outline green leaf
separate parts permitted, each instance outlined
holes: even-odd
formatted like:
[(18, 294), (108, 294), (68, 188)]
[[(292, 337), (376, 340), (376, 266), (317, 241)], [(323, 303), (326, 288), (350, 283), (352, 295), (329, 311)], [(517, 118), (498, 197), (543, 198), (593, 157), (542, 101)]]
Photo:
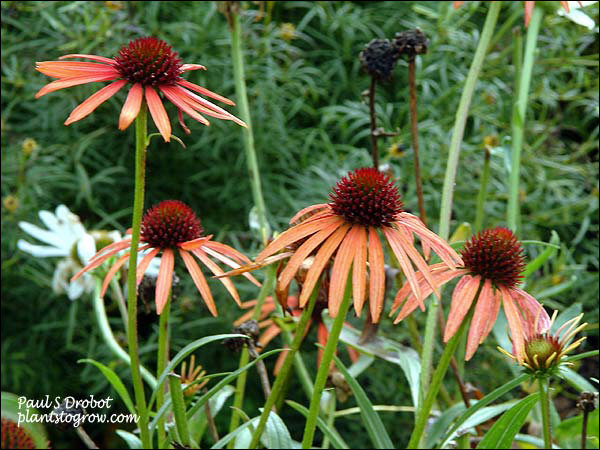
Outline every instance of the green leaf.
[(195, 350), (211, 342), (228, 338), (249, 338), (245, 335), (239, 334), (220, 334), (218, 335), (208, 336), (197, 340), (187, 345), (175, 355), (158, 379), (156, 387), (153, 391), (147, 406), (151, 407), (157, 392), (164, 382), (168, 374), (173, 371), (173, 369), (191, 353)]
[(546, 261), (554, 256), (558, 248), (560, 248), (560, 239), (556, 231), (552, 230), (550, 239), (548, 247), (533, 260), (528, 263), (523, 273), (524, 280), (525, 279), (542, 266)]
[[(355, 348), (363, 353), (377, 357), (389, 362), (396, 364), (401, 368), (408, 381), (411, 392), (412, 401), (414, 406), (418, 408), (419, 386), (419, 381), (421, 369), (420, 361), (418, 353), (413, 349), (392, 340), (378, 336), (374, 337), (366, 343), (360, 343), (360, 332), (357, 330), (348, 326), (344, 326), (340, 335), (340, 341)], [(331, 319), (328, 317), (323, 317), (328, 328), (331, 328)]]
[(518, 386), (523, 382), (529, 379), (530, 375), (526, 374), (522, 374), (491, 392), (477, 402), (464, 412), (446, 434), (441, 445), (442, 448), (446, 446), (448, 442), (454, 435), (459, 428), (472, 416), (477, 412), (506, 393)]
[(24, 405), (19, 409), (19, 397), (13, 393), (1, 392), (0, 398), (1, 400), (1, 417), (15, 422), (20, 426), (24, 428), (34, 441), (36, 448), (41, 449), (45, 449), (49, 448), (49, 444), (45, 428), (41, 422), (24, 421), (25, 417), (30, 416), (33, 414), (39, 414), (39, 412), (33, 408), (28, 408)]
[(539, 400), (539, 393), (536, 392), (522, 399), (500, 417), (492, 427), (485, 435), (476, 448), (481, 449), (490, 449), (511, 448), (516, 434), (518, 433), (534, 405)]
[[(583, 414), (565, 420), (556, 428), (555, 435), (556, 439), (560, 446), (564, 448), (581, 448), (581, 436), (583, 421)], [(600, 437), (599, 426), (599, 410), (597, 409), (588, 415), (587, 442), (587, 448), (599, 448)]]
[[(516, 434), (514, 441), (515, 443), (519, 443), (528, 444), (525, 446), (520, 446), (523, 448), (531, 448), (531, 446), (542, 449), (546, 447), (543, 439), (533, 436), (522, 434)], [(553, 443), (552, 448), (555, 449), (561, 449), (561, 447)]]
[(292, 439), (288, 429), (282, 419), (272, 410), (269, 414), (264, 432), (261, 438), (261, 440), (268, 449), (289, 449), (293, 448)]
[(142, 443), (140, 439), (135, 435), (127, 431), (123, 430), (116, 430), (117, 435), (123, 439), (127, 444), (129, 449), (142, 449)]
[(425, 446), (427, 448), (434, 448), (435, 443), (441, 438), (444, 431), (448, 429), (449, 426), (466, 408), (463, 402), (454, 405), (443, 412), (429, 428), (427, 431)]
[(120, 379), (114, 371), (110, 368), (101, 363), (96, 361), (92, 359), (82, 359), (77, 361), (80, 363), (88, 363), (93, 365), (99, 369), (115, 389), (127, 407), (131, 414), (136, 414), (135, 408), (128, 392), (126, 388)]
[[(338, 432), (333, 428), (328, 426), (326, 422), (320, 417), (317, 417), (317, 425), (321, 431), (331, 442), (334, 448), (349, 449), (349, 447)], [(307, 417), (309, 412), (307, 408), (300, 404), (290, 400), (287, 400), (286, 403), (294, 409), (302, 414)]]
[(580, 392), (585, 392), (583, 391), (592, 392), (597, 391), (597, 388), (595, 387), (581, 375), (569, 368), (564, 365), (561, 365), (558, 372), (558, 376)]
[(363, 421), (374, 447), (380, 449), (391, 449), (395, 448), (380, 418), (366, 394), (360, 385), (351, 375), (340, 359), (334, 355), (334, 359), (337, 366), (340, 371), (344, 376), (348, 384), (354, 393), (357, 403), (361, 410), (361, 414)]
[[(206, 415), (205, 408), (201, 408), (189, 421), (192, 438), (195, 442), (200, 442), (208, 424)], [(231, 385), (226, 385), (221, 389), (209, 400), (210, 412), (213, 418), (215, 418), (221, 410), (227, 399), (236, 391)]]

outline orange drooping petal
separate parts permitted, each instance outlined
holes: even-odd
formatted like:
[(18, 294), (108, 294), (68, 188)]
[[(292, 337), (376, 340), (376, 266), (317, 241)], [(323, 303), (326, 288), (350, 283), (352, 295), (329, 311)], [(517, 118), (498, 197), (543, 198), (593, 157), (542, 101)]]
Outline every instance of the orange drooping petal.
[(235, 103), (227, 98), (213, 92), (205, 88), (190, 82), (186, 80), (179, 80), (178, 84), (189, 89), (197, 92), (208, 97), (215, 99), (229, 105), (235, 105)]
[[(561, 4), (568, 14), (569, 12), (570, 14), (570, 9), (569, 2), (567, 1), (561, 1)], [(581, 1), (577, 2), (579, 3), (581, 7)]]
[(480, 339), (480, 345), (484, 339), (488, 336), (492, 329), (497, 319), (498, 315), (502, 302), (502, 298), (501, 293), (498, 289), (493, 292), (493, 297), (491, 301), (492, 303), (489, 314), (488, 319), (489, 319), (487, 323), (483, 333)]
[(92, 75), (79, 76), (59, 79), (48, 84), (35, 94), (35, 98), (39, 98), (49, 93), (62, 89), (74, 86), (93, 82), (110, 81), (118, 77), (113, 74), (96, 74)]
[(532, 15), (535, 5), (535, 1), (525, 1), (525, 24), (526, 28), (529, 25)]
[(68, 54), (66, 55), (60, 56), (59, 59), (60, 60), (71, 58), (84, 58), (93, 60), (113, 65), (115, 64), (115, 60), (113, 59), (95, 55), (83, 54)]
[(331, 277), (328, 298), (328, 306), (331, 317), (336, 317), (344, 297), (347, 284), (348, 276), (354, 257), (357, 245), (359, 241), (359, 235), (360, 231), (364, 227), (361, 225), (354, 225), (347, 234), (338, 249), (331, 272)]
[(508, 289), (502, 286), (498, 286), (502, 296), (502, 301), (511, 333), (515, 354), (519, 363), (523, 362), (524, 342), (524, 332), (521, 317), (519, 311), (512, 298)]
[(101, 64), (86, 62), (49, 61), (43, 61), (41, 62), (36, 62), (36, 70), (48, 76), (56, 78), (68, 78), (80, 76), (84, 76), (93, 74), (98, 75), (108, 75), (112, 74), (115, 78), (121, 76), (115, 67)]
[(352, 280), (353, 286), (353, 300), (355, 311), (357, 316), (360, 316), (366, 297), (366, 270), (367, 248), (367, 233), (365, 227), (360, 227), (357, 232), (357, 238), (355, 254), (354, 255)]
[(465, 360), (470, 360), (480, 344), (487, 336), (486, 332), (489, 322), (495, 322), (496, 317), (492, 317), (495, 307), (495, 297), (491, 279), (485, 279), (483, 286), (476, 304), (468, 335)]
[(183, 249), (188, 251), (193, 250), (197, 248), (199, 248), (206, 244), (208, 242), (209, 242), (213, 235), (208, 235), (210, 236), (205, 236), (188, 241), (178, 244), (179, 247)]
[(550, 318), (546, 311), (538, 301), (524, 290), (517, 288), (515, 288), (510, 290), (511, 295), (517, 305), (524, 314), (525, 321), (532, 325), (537, 319), (537, 325), (543, 330), (549, 329), (551, 323)]
[[(327, 344), (329, 337), (329, 332), (323, 322), (318, 323), (317, 335), (319, 344), (323, 347), (318, 347), (318, 352), (317, 361), (318, 365), (320, 367), (324, 352), (324, 348)], [(333, 364), (333, 361), (330, 362)], [(337, 349), (336, 352), (337, 354)]]
[(106, 246), (101, 249), (90, 259), (89, 263), (93, 262), (97, 259), (103, 256), (108, 252), (115, 250), (119, 251), (125, 248), (130, 247), (131, 243), (131, 238), (125, 238), (124, 240), (118, 241)]
[(334, 220), (312, 236), (298, 248), (288, 262), (285, 268), (281, 273), (278, 278), (279, 289), (286, 289), (289, 285), (294, 276), (304, 261), (310, 254), (315, 249), (329, 236), (342, 224), (342, 220)]
[(181, 67), (182, 72), (196, 70), (207, 70), (205, 66), (197, 64), (183, 64)]
[(174, 87), (169, 87), (173, 92), (191, 106), (191, 107), (200, 112), (215, 117), (223, 119), (231, 120), (241, 126), (246, 127), (248, 126), (244, 122), (225, 110), (180, 86), (176, 86)]
[[(235, 269), (240, 268), (240, 265), (227, 257), (216, 251), (206, 246), (202, 246), (202, 250), (230, 267)], [(260, 282), (253, 277), (250, 273), (243, 273), (242, 275), (258, 287), (262, 286)]]
[(250, 263), (251, 261), (248, 257), (234, 248), (216, 241), (211, 241), (209, 240), (203, 244), (203, 247), (207, 247), (219, 252), (224, 255), (228, 256), (241, 263)]
[(368, 244), (369, 272), (370, 277), (369, 286), (370, 311), (373, 323), (377, 323), (381, 315), (383, 309), (385, 292), (385, 271), (383, 249), (379, 237), (375, 228), (369, 226), (369, 240)]
[(452, 298), (451, 307), (444, 333), (444, 342), (447, 342), (457, 331), (463, 322), (474, 300), (482, 280), (480, 276), (475, 276), (465, 275), (459, 282), (454, 290)]
[(117, 254), (121, 249), (117, 247), (112, 249), (112, 250), (104, 253), (98, 258), (94, 257), (93, 261), (83, 268), (76, 274), (71, 278), (71, 281), (75, 281), (77, 279), (86, 272), (92, 270), (96, 268), (102, 264), (108, 259)]
[(149, 110), (154, 122), (163, 138), (165, 142), (169, 142), (172, 131), (170, 121), (163, 104), (157, 92), (150, 86), (146, 86), (145, 91), (145, 96)]
[(210, 122), (205, 118), (194, 110), (181, 96), (181, 95), (170, 86), (159, 86), (159, 88), (164, 95), (174, 104), (179, 108), (189, 115), (194, 119), (203, 124), (209, 127)]
[(287, 246), (303, 238), (320, 230), (330, 223), (339, 219), (329, 215), (328, 217), (307, 223), (302, 223), (286, 230), (267, 246), (256, 258), (256, 262), (259, 263), (267, 257), (277, 252)]
[(163, 250), (156, 286), (156, 291), (155, 296), (157, 315), (161, 314), (168, 300), (171, 289), (174, 269), (174, 254), (171, 248)]
[(281, 329), (276, 324), (272, 324), (261, 334), (258, 343), (261, 348), (265, 348), (271, 341), (273, 339), (281, 333)]
[(101, 292), (100, 297), (104, 297), (105, 294), (110, 282), (115, 275), (118, 271), (125, 263), (130, 257), (130, 253), (127, 253), (120, 257), (117, 261), (110, 269), (104, 279)]
[(124, 130), (128, 128), (139, 113), (143, 98), (143, 86), (139, 83), (135, 83), (129, 92), (120, 114), (119, 123), (119, 129)]
[(202, 249), (196, 249), (191, 252), (203, 262), (219, 279), (239, 306), (241, 303), (239, 295), (235, 287), (230, 279), (226, 277), (219, 277), (220, 275), (224, 275), (224, 271), (214, 262), (212, 261)]
[[(333, 254), (346, 234), (350, 226), (349, 224), (344, 223), (322, 244), (308, 272), (303, 286), (299, 301), (300, 303), (300, 307), (304, 307), (308, 301), (317, 282), (323, 270), (330, 260), (331, 255)], [(297, 226), (299, 229), (302, 225)]]
[(114, 95), (128, 82), (124, 80), (120, 80), (110, 84), (89, 97), (72, 111), (70, 115), (65, 122), (65, 125), (69, 125), (72, 123), (82, 119), (92, 113), (95, 109)]
[(145, 255), (139, 263), (136, 270), (136, 286), (139, 285), (144, 277), (144, 275), (153, 259), (160, 252), (160, 248), (153, 248), (149, 253)]
[(315, 204), (302, 209), (291, 218), (289, 222), (291, 224), (293, 224), (298, 221), (305, 215), (309, 214), (310, 213), (317, 212), (326, 208), (330, 205), (326, 204)]
[[(424, 302), (414, 270), (410, 261), (399, 239), (400, 235), (396, 235), (393, 229), (387, 227), (383, 227), (383, 230), (398, 261), (402, 270), (406, 277), (408, 282), (411, 287), (413, 292), (420, 304), (423, 311), (425, 309)], [(427, 269), (423, 275), (429, 274)]]
[(464, 4), (464, 1), (454, 1), (454, 8), (457, 9)]
[(180, 248), (179, 252), (200, 294), (212, 315), (216, 317), (218, 314), (217, 309), (212, 294), (202, 271), (192, 256), (186, 251)]

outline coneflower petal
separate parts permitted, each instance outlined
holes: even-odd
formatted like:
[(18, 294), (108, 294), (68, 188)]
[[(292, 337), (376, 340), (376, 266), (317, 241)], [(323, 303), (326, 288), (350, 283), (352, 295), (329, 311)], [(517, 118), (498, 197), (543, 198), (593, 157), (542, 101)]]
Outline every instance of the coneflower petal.
[(157, 314), (161, 314), (168, 300), (170, 291), (171, 291), (174, 268), (174, 254), (172, 249), (164, 249), (161, 260), (156, 286), (155, 298)]
[(472, 277), (466, 274), (459, 282), (454, 290), (452, 298), (451, 307), (444, 334), (444, 342), (447, 342), (456, 332), (464, 320), (466, 315), (469, 310), (481, 283), (482, 279), (478, 276)]
[(200, 268), (192, 256), (186, 251), (180, 248), (179, 247), (179, 252), (200, 294), (212, 315), (216, 317), (218, 315), (216, 306), (211, 292), (207, 282)]
[(136, 286), (140, 284), (144, 277), (144, 275), (153, 259), (160, 252), (160, 248), (153, 248), (149, 253), (145, 255), (139, 263), (136, 272)]
[(199, 70), (207, 70), (205, 66), (198, 64), (183, 64), (180, 69), (181, 69), (182, 72), (188, 71)]
[[(217, 277), (224, 274), (224, 271), (213, 261), (212, 261), (202, 249), (196, 249), (191, 252), (203, 262), (209, 269)], [(239, 306), (241, 302), (238, 292), (230, 279), (226, 277), (218, 277), (219, 281), (223, 284), (230, 294), (234, 299)]]
[[(389, 227), (383, 227), (384, 234), (385, 234), (405, 276), (412, 289), (413, 292), (420, 304), (421, 309), (425, 310), (424, 302), (414, 270), (410, 261), (400, 242), (398, 241), (397, 237)], [(428, 274), (428, 270), (422, 274)]]
[(123, 240), (115, 242), (106, 246), (101, 249), (90, 259), (90, 263), (94, 261), (95, 259), (99, 258), (108, 252), (112, 250), (121, 250), (130, 247), (131, 243), (131, 238), (124, 238)]
[(48, 76), (56, 78), (69, 78), (79, 76), (84, 76), (93, 74), (98, 75), (114, 75), (115, 78), (120, 76), (119, 72), (112, 66), (101, 64), (86, 62), (49, 61), (45, 61), (41, 62), (36, 62), (36, 70)]
[(494, 308), (494, 294), (491, 281), (492, 280), (486, 279), (481, 290), (479, 297), (476, 303), (475, 308), (468, 335), (465, 360), (470, 360), (480, 344), (486, 336), (485, 333)]
[(234, 116), (234, 115), (188, 90), (181, 86), (173, 86), (172, 90), (194, 108), (200, 112), (220, 118), (225, 118), (233, 121), (239, 125), (244, 127), (248, 127), (243, 121)]
[(535, 5), (535, 1), (525, 1), (525, 25), (527, 28), (530, 22)]
[(328, 306), (331, 317), (336, 317), (342, 302), (346, 288), (348, 276), (354, 256), (359, 237), (358, 234), (363, 226), (359, 225), (354, 225), (349, 231), (340, 245), (335, 258), (331, 272), (331, 277), (328, 298)]
[(35, 98), (39, 98), (49, 93), (62, 89), (78, 85), (94, 82), (109, 81), (113, 80), (117, 77), (112, 74), (98, 74), (94, 75), (90, 75), (62, 78), (54, 81), (46, 85), (35, 94)]
[(93, 60), (113, 65), (115, 64), (115, 60), (113, 59), (95, 55), (83, 54), (68, 54), (66, 55), (60, 56), (58, 59), (60, 60), (72, 58), (84, 58)]
[(327, 208), (328, 208), (329, 204), (315, 204), (302, 209), (291, 218), (289, 222), (291, 224), (293, 224), (303, 217), (303, 216), (311, 213), (317, 211)]
[(203, 124), (209, 127), (210, 122), (205, 118), (194, 110), (179, 94), (173, 92), (170, 86), (159, 86), (159, 88), (164, 95), (174, 104), (194, 119)]
[[(329, 333), (324, 323), (320, 322), (319, 321), (317, 331), (317, 337), (318, 341), (321, 346), (325, 347), (329, 338)], [(317, 363), (320, 367), (323, 356), (325, 350), (321, 347), (318, 348)], [(333, 360), (331, 363), (333, 364)]]
[(281, 329), (276, 324), (272, 324), (261, 334), (258, 342), (261, 348), (265, 348), (273, 339), (281, 333)]
[[(344, 223), (322, 244), (308, 272), (303, 286), (299, 301), (302, 308), (306, 305), (319, 278), (324, 268), (346, 234), (351, 225)], [(294, 228), (299, 228), (303, 226), (302, 224)], [(310, 225), (315, 225), (311, 223)]]
[(185, 250), (190, 251), (194, 249), (199, 248), (208, 243), (213, 236), (214, 235), (207, 235), (209, 236), (205, 236), (188, 241), (182, 243), (178, 245), (181, 248)]
[[(520, 308), (525, 314), (524, 320), (531, 326), (537, 319), (537, 326), (539, 331), (547, 330), (550, 326), (550, 317), (541, 304), (533, 297), (524, 290), (517, 288), (509, 289), (509, 291), (513, 299)], [(537, 330), (533, 331), (537, 333)]]
[(234, 259), (241, 263), (249, 263), (252, 261), (248, 257), (243, 254), (235, 249), (219, 242), (215, 241), (211, 241), (209, 240), (202, 245), (203, 247), (207, 247), (219, 252)]
[(130, 253), (126, 253), (116, 261), (116, 262), (110, 269), (104, 279), (101, 292), (100, 297), (104, 297), (105, 294), (110, 282), (115, 275), (130, 257)]
[[(207, 246), (203, 245), (202, 250), (230, 267), (234, 269), (240, 268), (240, 264), (237, 263), (227, 257), (216, 251)], [(249, 273), (243, 273), (242, 275), (258, 287), (262, 286), (260, 282), (254, 277)]]
[(492, 301), (492, 306), (490, 310), (487, 324), (483, 334), (480, 339), (480, 344), (487, 337), (493, 328), (498, 316), (499, 312), (502, 302), (502, 296), (500, 291), (491, 289), (493, 294)]
[(519, 363), (523, 361), (524, 345), (524, 332), (521, 317), (519, 311), (512, 298), (509, 290), (502, 286), (497, 287), (501, 291), (503, 305), (511, 332), (513, 345), (515, 350), (515, 354)]
[(84, 118), (90, 114), (99, 106), (110, 98), (120, 90), (127, 82), (126, 80), (120, 80), (110, 84), (89, 97), (72, 111), (70, 115), (67, 119), (64, 124), (68, 125)]
[(315, 248), (316, 248), (342, 224), (342, 220), (334, 220), (312, 236), (297, 249), (289, 260), (285, 268), (278, 277), (278, 281), (279, 289), (283, 290), (288, 286), (296, 273), (303, 262)]
[(379, 237), (375, 228), (369, 227), (368, 255), (369, 263), (369, 294), (371, 318), (374, 323), (378, 322), (383, 309), (385, 292), (385, 270), (383, 249)]
[(149, 110), (154, 122), (166, 143), (169, 142), (172, 131), (170, 121), (163, 104), (157, 92), (150, 86), (146, 86), (145, 91), (145, 96)]
[(258, 263), (289, 245), (309, 235), (319, 231), (330, 222), (339, 220), (339, 218), (332, 216), (326, 216), (328, 217), (307, 223), (302, 223), (287, 230), (282, 233), (273, 241), (257, 256), (255, 261)]
[(367, 244), (367, 233), (365, 227), (359, 227), (357, 233), (357, 239), (355, 255), (354, 255), (352, 280), (353, 286), (353, 299), (355, 311), (357, 316), (360, 316), (366, 297), (366, 276)]
[(143, 88), (141, 83), (135, 83), (129, 92), (120, 114), (119, 123), (119, 129), (124, 130), (130, 126), (139, 113), (143, 98)]
[(205, 88), (190, 82), (186, 80), (178, 80), (178, 84), (189, 89), (197, 92), (208, 97), (215, 99), (229, 105), (235, 105), (235, 103), (229, 99), (211, 91)]

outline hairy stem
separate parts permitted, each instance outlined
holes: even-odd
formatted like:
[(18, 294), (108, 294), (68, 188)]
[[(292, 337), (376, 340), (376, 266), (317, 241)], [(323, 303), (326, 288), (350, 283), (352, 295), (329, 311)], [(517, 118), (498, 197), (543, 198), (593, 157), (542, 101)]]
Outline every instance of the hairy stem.
[(538, 381), (540, 401), (542, 419), (543, 431), (543, 436), (544, 440), (545, 448), (552, 449), (552, 432), (551, 428), (550, 407), (550, 395), (549, 384), (546, 379), (539, 378)]
[(420, 166), (419, 151), (418, 126), (417, 97), (415, 66), (415, 59), (413, 56), (409, 61), (409, 78), (410, 100), (411, 118), (413, 141), (413, 146), (414, 164), (416, 187), (418, 199), (419, 214), (422, 222), (427, 226), (427, 220), (423, 194), (423, 189)]
[(135, 169), (135, 184), (131, 241), (128, 278), (128, 294), (127, 298), (128, 306), (128, 347), (131, 363), (131, 368), (137, 411), (140, 417), (139, 424), (141, 441), (144, 448), (152, 448), (148, 426), (148, 414), (143, 384), (141, 379), (137, 329), (137, 294), (136, 275), (138, 248), (140, 240), (141, 226), (144, 204), (145, 174), (146, 147), (147, 137), (147, 105), (143, 102), (136, 120), (136, 146)]
[(485, 203), (487, 195), (487, 190), (489, 181), (490, 173), (490, 166), (491, 152), (487, 147), (485, 150), (484, 166), (483, 167), (481, 179), (481, 184), (477, 199), (476, 212), (474, 224), (474, 233), (477, 233), (481, 231), (483, 227), (485, 210)]
[(375, 77), (371, 77), (371, 80), (369, 92), (369, 103), (370, 119), (371, 141), (371, 148), (374, 168), (377, 169), (379, 168), (379, 163), (378, 138), (376, 134), (376, 112), (375, 108), (376, 88), (376, 81)]
[[(171, 304), (171, 293), (161, 315), (159, 321), (159, 337), (158, 344), (157, 367), (157, 378), (160, 378), (168, 363), (169, 356), (168, 352), (169, 344), (169, 335), (168, 322)], [(158, 442), (164, 442), (165, 436), (165, 418), (164, 415), (158, 420), (157, 429)], [(156, 399), (156, 406), (158, 412), (163, 405), (165, 400), (166, 385), (158, 389)]]

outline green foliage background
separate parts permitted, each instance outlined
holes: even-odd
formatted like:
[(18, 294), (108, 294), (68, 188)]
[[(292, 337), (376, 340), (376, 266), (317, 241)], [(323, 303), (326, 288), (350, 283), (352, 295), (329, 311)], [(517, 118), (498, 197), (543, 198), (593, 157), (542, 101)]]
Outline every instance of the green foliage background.
[[(185, 62), (205, 64), (207, 72), (189, 72), (187, 78), (235, 100), (227, 23), (214, 2), (2, 2), (1, 100), (2, 104), (2, 197), (17, 196), (17, 210), (2, 208), (2, 389), (28, 396), (107, 394), (110, 386), (94, 368), (75, 364), (78, 358), (91, 357), (111, 365), (127, 380), (129, 369), (115, 360), (100, 340), (88, 297), (72, 302), (48, 291), (56, 259), (35, 259), (16, 249), (16, 240), (26, 237), (17, 225), (20, 220), (40, 224), (36, 212), (65, 204), (89, 227), (124, 230), (129, 227), (133, 188), (134, 129), (119, 132), (116, 125), (124, 94), (117, 95), (87, 118), (66, 128), (63, 123), (71, 110), (100, 86), (73, 87), (35, 100), (34, 93), (51, 80), (34, 70), (35, 61), (54, 60), (65, 53), (87, 53), (112, 56), (131, 39), (149, 34), (169, 42)], [(286, 2), (268, 2), (262, 15), (254, 3), (242, 2), (246, 70), (250, 106), (265, 196), (272, 228), (281, 231), (294, 211), (313, 203), (326, 201), (330, 187), (350, 169), (370, 164), (368, 107), (361, 97), (370, 80), (360, 69), (359, 52), (373, 38), (392, 37), (398, 31), (418, 27), (430, 38), (429, 53), (417, 59), (421, 152), (427, 211), (435, 230), (448, 145), (461, 90), (474, 52), (487, 7), (481, 2), (468, 2), (456, 12), (450, 2)], [(562, 240), (562, 251), (530, 280), (527, 289), (549, 307), (561, 309), (580, 302), (592, 327), (587, 344), (597, 349), (598, 292), (598, 36), (551, 12), (543, 20), (528, 106), (522, 172), (522, 239), (547, 241), (555, 229)], [(146, 206), (168, 198), (185, 200), (201, 215), (206, 232), (254, 257), (259, 249), (259, 237), (248, 226), (252, 202), (239, 127), (214, 120), (208, 128), (188, 119), (192, 134), (187, 137), (175, 123), (173, 131), (185, 141), (187, 149), (154, 138), (148, 152)], [(486, 208), (486, 226), (505, 224), (513, 80), (512, 29), (523, 25), (522, 3), (506, 2), (476, 90), (462, 148), (453, 209), (453, 226), (473, 220), (486, 136), (497, 136), (499, 144), (492, 155), (492, 176)], [(406, 62), (400, 61), (391, 82), (378, 88), (377, 116), (380, 125), (400, 135), (380, 141), (384, 160), (397, 178), (407, 210), (418, 209), (413, 177)], [(213, 282), (221, 317), (212, 320), (182, 270), (174, 314), (173, 351), (195, 338), (228, 330), (239, 312), (223, 289)], [(409, 396), (402, 373), (384, 362), (376, 362), (360, 379), (374, 404), (407, 405)], [(491, 337), (469, 366), (468, 381), (487, 390), (511, 373), (496, 353)], [(237, 360), (215, 345), (196, 357), (210, 373), (233, 369)], [(153, 313), (141, 318), (142, 357), (153, 366), (157, 321)], [(381, 415), (394, 440), (405, 442), (412, 418), (410, 413)], [(350, 443), (369, 445), (358, 418), (341, 420), (338, 428)], [(257, 380), (252, 373), (246, 409), (252, 416), (262, 402)], [(407, 328), (384, 322), (380, 333), (408, 343)], [(298, 434), (303, 421), (296, 413), (285, 411), (286, 423)], [(25, 138), (34, 138), (40, 146), (26, 159), (21, 148)], [(54, 448), (69, 444), (73, 435), (53, 433)], [(255, 297), (257, 290), (242, 281), (240, 294), (247, 300)], [(91, 430), (96, 440), (112, 445), (107, 430)], [(292, 40), (284, 34), (286, 22), (296, 27)], [(527, 245), (529, 259), (544, 248)], [(598, 4), (585, 10), (598, 21)], [(119, 329), (118, 311), (110, 310), (115, 329)], [(398, 152), (384, 150), (395, 146), (405, 150)], [(174, 120), (175, 109), (166, 106)]]

